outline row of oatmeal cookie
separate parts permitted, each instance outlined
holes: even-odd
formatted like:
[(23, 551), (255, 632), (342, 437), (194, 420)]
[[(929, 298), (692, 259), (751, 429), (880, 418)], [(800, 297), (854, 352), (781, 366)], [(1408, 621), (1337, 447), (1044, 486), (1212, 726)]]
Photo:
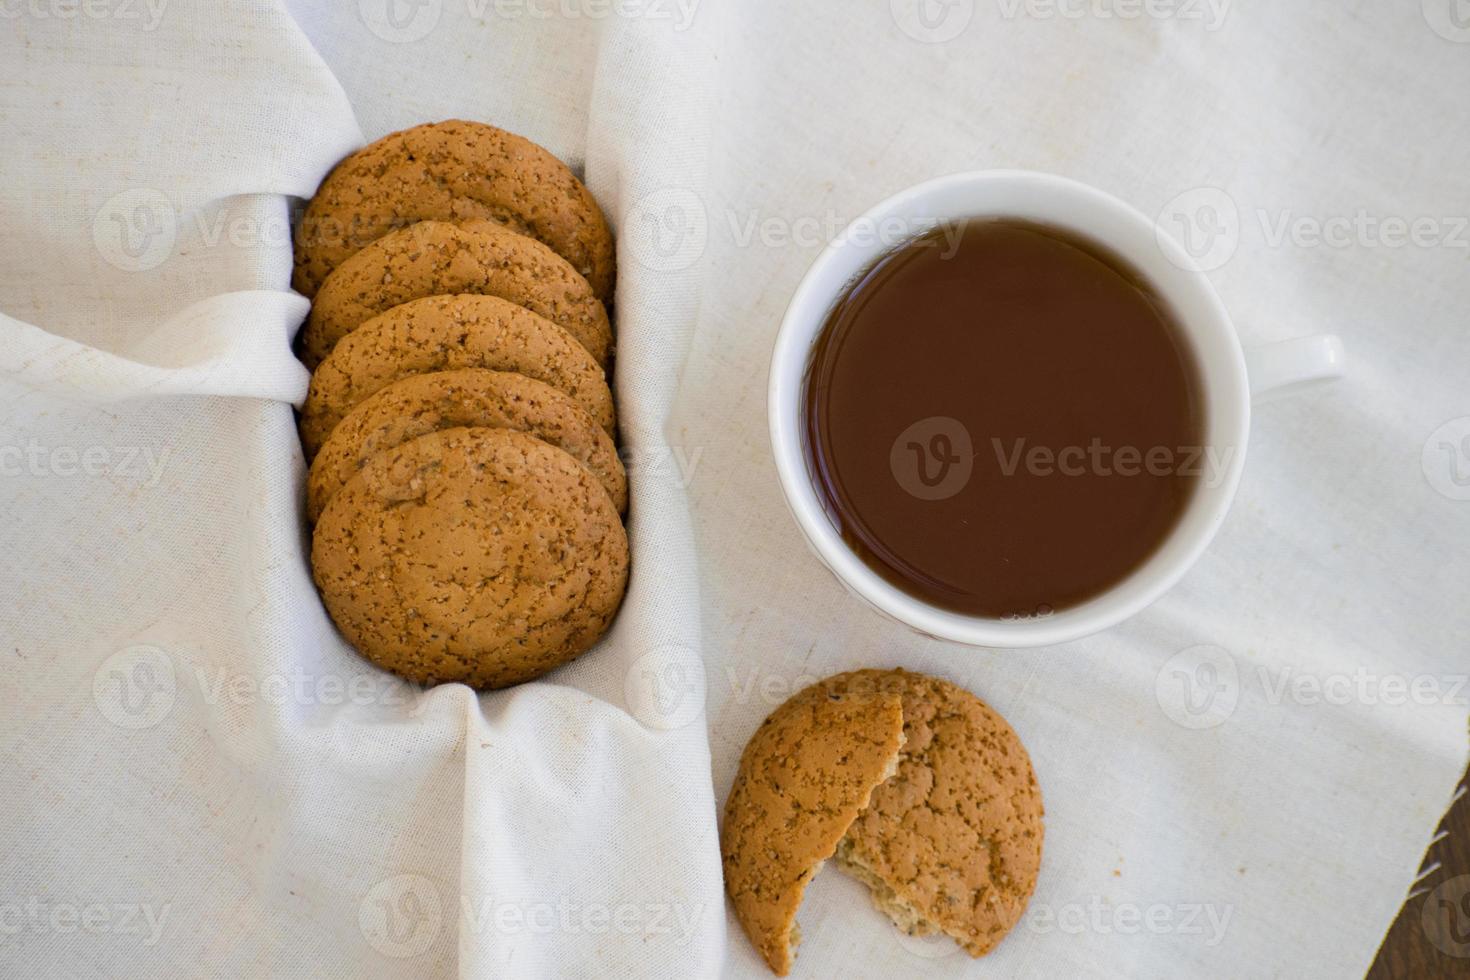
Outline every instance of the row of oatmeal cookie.
[(298, 427), (309, 464), (307, 515), (313, 525), (312, 570), (326, 608), (342, 633), (368, 659), (415, 682), (498, 688), (532, 679), (578, 656), (604, 635), (621, 602), (628, 576), (627, 477), (615, 445), (616, 418), (607, 372), (614, 340), (607, 308), (615, 278), (612, 235), (592, 195), (559, 159), (521, 137), (482, 124), (452, 120), (391, 134), (346, 158), (328, 175), (307, 208), (296, 234), (294, 287), (313, 301), (297, 346), (313, 375)]

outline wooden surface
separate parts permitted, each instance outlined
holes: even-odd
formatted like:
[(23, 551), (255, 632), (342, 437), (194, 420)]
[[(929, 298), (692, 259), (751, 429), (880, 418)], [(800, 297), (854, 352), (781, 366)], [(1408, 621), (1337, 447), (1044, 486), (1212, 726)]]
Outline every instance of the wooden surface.
[(1439, 828), (1439, 841), (1430, 848), (1423, 866), (1423, 876), (1385, 938), (1367, 980), (1433, 980), (1437, 978), (1470, 978), (1470, 791), (1470, 772), (1459, 798)]

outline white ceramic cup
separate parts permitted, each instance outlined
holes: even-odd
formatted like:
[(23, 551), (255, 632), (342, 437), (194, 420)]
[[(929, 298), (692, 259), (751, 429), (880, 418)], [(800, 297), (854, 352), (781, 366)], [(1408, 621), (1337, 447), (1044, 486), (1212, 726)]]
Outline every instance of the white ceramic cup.
[[(1006, 648), (1043, 646), (1065, 642), (1106, 629), (1139, 612), (1173, 586), (1203, 553), (1221, 525), (1234, 497), (1245, 458), (1252, 402), (1342, 376), (1344, 348), (1335, 335), (1301, 337), (1244, 352), (1218, 295), (1191, 255), (1165, 229), (1125, 203), (1092, 187), (1054, 175), (1021, 171), (984, 171), (943, 176), (910, 188), (882, 202), (853, 223), (817, 257), (790, 302), (777, 337), (770, 366), (768, 412), (774, 458), (787, 503), (813, 551), (849, 590), (886, 615), (929, 635), (973, 645)], [(1111, 250), (1140, 272), (1171, 308), (1200, 369), (1206, 427), (1204, 445), (1221, 464), (1208, 480), (1202, 479), (1173, 532), (1144, 564), (1104, 593), (1080, 605), (1027, 618), (994, 619), (957, 613), (927, 604), (881, 578), (847, 547), (824, 507), (810, 473), (803, 424), (803, 387), (812, 347), (830, 311), (852, 280), (909, 235), (972, 218), (1012, 218), (1068, 229)]]

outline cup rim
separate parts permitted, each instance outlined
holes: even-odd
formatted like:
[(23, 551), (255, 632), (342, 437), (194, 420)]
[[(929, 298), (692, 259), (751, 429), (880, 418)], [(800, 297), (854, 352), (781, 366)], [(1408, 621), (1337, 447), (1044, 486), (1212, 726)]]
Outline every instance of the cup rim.
[[(1097, 633), (1132, 617), (1172, 588), (1199, 559), (1223, 523), (1240, 481), (1249, 435), (1250, 403), (1243, 351), (1222, 301), (1198, 263), (1172, 236), (1127, 202), (1080, 181), (1040, 171), (1000, 169), (959, 172), (929, 179), (890, 195), (856, 218), (817, 255), (792, 294), (776, 336), (769, 367), (767, 409), (772, 452), (785, 502), (809, 547), (845, 588), (877, 611), (928, 636), (980, 647), (1025, 648), (1056, 645)], [(812, 344), (840, 291), (826, 296), (819, 283), (846, 248), (848, 233), (857, 226), (871, 227), (918, 199), (969, 184), (1028, 184), (1030, 189), (1069, 195), (1109, 212), (1111, 217), (1157, 237), (1160, 259), (1176, 267), (1216, 331), (1230, 340), (1218, 361), (1200, 364), (1203, 385), (1223, 385), (1234, 398), (1234, 416), (1223, 421), (1233, 436), (1234, 452), (1220, 481), (1212, 487), (1199, 486), (1195, 493), (1209, 496), (1190, 503), (1197, 515), (1186, 513), (1164, 544), (1178, 541), (1189, 518), (1194, 536), (1163, 561), (1164, 545), (1148, 561), (1100, 595), (1048, 617), (1008, 621), (943, 610), (899, 589), (865, 564), (843, 541), (828, 516), (809, 475), (802, 432), (800, 392), (787, 392), (793, 358), (801, 364), (795, 377), (804, 378)], [(1063, 225), (1107, 245), (1107, 239), (1081, 223)], [(1157, 285), (1157, 264), (1137, 270)], [(1002, 210), (976, 210), (975, 217), (1005, 217)], [(818, 318), (811, 311), (815, 303), (823, 308)]]

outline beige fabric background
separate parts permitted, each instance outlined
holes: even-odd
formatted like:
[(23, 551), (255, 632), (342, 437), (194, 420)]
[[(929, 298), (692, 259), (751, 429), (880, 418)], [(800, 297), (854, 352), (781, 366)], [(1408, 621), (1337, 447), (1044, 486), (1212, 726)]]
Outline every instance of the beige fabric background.
[[(811, 976), (1360, 976), (1412, 881), (1428, 835), (1465, 764), (1470, 507), (1470, 329), (1470, 187), (1463, 96), (1470, 87), (1470, 12), (1446, 3), (935, 0), (782, 3), (759, 0), (365, 0), (336, 4), (102, 0), (88, 7), (5, 6), (0, 114), (7, 150), (0, 196), (0, 537), (5, 711), (0, 712), (0, 973), (19, 976), (762, 976), (763, 969), (722, 906), (714, 819), (745, 740), (768, 711), (804, 682), (847, 667), (901, 665), (956, 679), (1005, 712), (1030, 747), (1049, 809), (1045, 868), (1028, 920), (985, 961), (896, 935), (853, 882), (827, 870), (809, 891), (798, 973)], [(1261, 407), (1238, 505), (1209, 555), (1173, 594), (1123, 627), (1069, 646), (1026, 653), (963, 649), (914, 636), (852, 601), (806, 551), (781, 502), (765, 439), (765, 359), (787, 297), (824, 240), (882, 196), (940, 172), (1024, 166), (1082, 178), (1169, 222), (1222, 218), (1211, 273), (1248, 344), (1333, 329), (1349, 344), (1352, 377), (1326, 393)], [(635, 579), (623, 617), (600, 650), (540, 683), (492, 696), (394, 685), (343, 648), (309, 584), (300, 519), (302, 469), (289, 411), (306, 384), (286, 345), (306, 306), (289, 292), (288, 209), (351, 147), (401, 126), (459, 114), (522, 131), (580, 167), (619, 231), (618, 388), (634, 475)], [(1419, 219), (1416, 242), (1391, 232)]]

